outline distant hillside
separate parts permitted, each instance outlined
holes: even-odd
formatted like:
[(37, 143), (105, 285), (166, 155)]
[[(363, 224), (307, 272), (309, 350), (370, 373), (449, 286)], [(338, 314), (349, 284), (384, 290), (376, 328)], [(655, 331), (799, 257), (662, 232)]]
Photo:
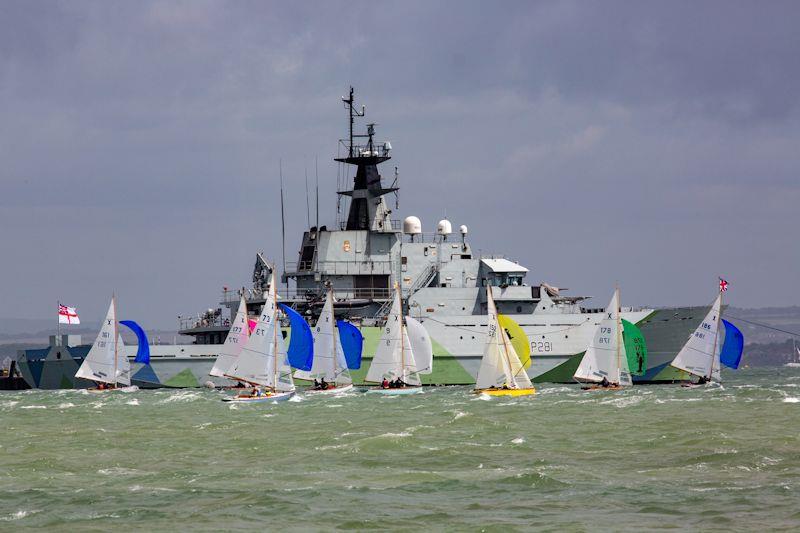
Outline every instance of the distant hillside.
[(743, 357), (742, 364), (751, 366), (780, 366), (793, 361), (797, 361), (791, 339), (780, 343), (753, 343), (746, 346)]
[(752, 309), (745, 309), (732, 307), (725, 310), (724, 317), (734, 323), (743, 332), (747, 346), (754, 343), (762, 344), (781, 343), (792, 337), (787, 334), (761, 326), (761, 324), (800, 335), (800, 306), (776, 307)]

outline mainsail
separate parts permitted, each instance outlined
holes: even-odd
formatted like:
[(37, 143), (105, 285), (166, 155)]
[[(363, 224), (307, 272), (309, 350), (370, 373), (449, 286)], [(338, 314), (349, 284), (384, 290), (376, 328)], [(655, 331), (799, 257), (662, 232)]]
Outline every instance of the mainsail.
[(602, 382), (604, 378), (610, 383), (622, 386), (628, 386), (632, 384), (624, 343), (622, 339), (622, 326), (620, 316), (619, 289), (616, 289), (608, 306), (605, 311), (604, 318), (596, 328), (594, 336), (583, 357), (574, 375), (575, 380), (589, 382)]
[(433, 351), (431, 338), (423, 325), (411, 316), (406, 316), (406, 324), (413, 354), (420, 374), (428, 374), (432, 373), (433, 367)]
[(720, 381), (720, 344), (719, 331), (722, 293), (720, 293), (706, 316), (670, 364), (674, 367), (699, 377)]
[(352, 382), (337, 326), (334, 318), (333, 305), (333, 292), (329, 290), (322, 310), (313, 331), (313, 363), (310, 370), (295, 370), (294, 378), (307, 380), (322, 379), (340, 386), (351, 384)]
[(294, 387), (284, 341), (277, 318), (277, 298), (275, 281), (273, 272), (264, 306), (253, 331), (235, 363), (226, 374), (227, 377), (255, 385), (261, 385), (279, 391), (293, 391)]
[(399, 286), (395, 285), (394, 300), (383, 332), (365, 380), (372, 382), (381, 382), (384, 378), (389, 379), (401, 378), (408, 385), (417, 386), (421, 384), (413, 351), (407, 331), (402, 318), (402, 306)]
[(246, 343), (249, 336), (248, 319), (246, 301), (242, 294), (237, 313), (231, 325), (229, 332), (212, 369), (209, 374), (216, 377), (224, 377), (226, 373), (232, 367)]
[(104, 383), (130, 385), (130, 365), (124, 352), (118, 332), (116, 317), (116, 304), (115, 297), (113, 297), (99, 333), (82, 364), (75, 375), (76, 378), (81, 378)]
[(488, 329), (483, 356), (476, 381), (475, 390), (506, 387), (510, 389), (531, 389), (533, 386), (515, 349), (509, 338), (505, 328), (501, 327), (498, 318), (496, 307), (490, 286), (487, 286), (487, 299)]

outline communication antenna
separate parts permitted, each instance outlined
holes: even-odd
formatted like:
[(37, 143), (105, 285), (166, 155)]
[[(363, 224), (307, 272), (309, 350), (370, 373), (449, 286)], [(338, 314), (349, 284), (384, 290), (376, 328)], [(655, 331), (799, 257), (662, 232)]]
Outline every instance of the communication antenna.
[[(284, 273), (286, 264), (285, 259), (285, 219), (284, 198), (284, 194), (282, 172), (282, 159), (279, 159), (280, 192), (281, 210), (281, 226), (282, 248), (282, 273)], [(286, 288), (288, 294), (288, 278), (286, 278)]]
[(310, 216), (309, 197), (308, 178), (307, 167), (304, 167), (305, 177), (306, 198), (307, 208), (307, 225), (310, 229)]
[(315, 167), (316, 189), (315, 195), (316, 203), (316, 222), (317, 232), (319, 232), (319, 188), (318, 165), (318, 159), (315, 155)]
[(354, 121), (355, 117), (365, 117), (365, 106), (362, 104), (360, 112), (354, 108), (354, 90), (352, 86), (350, 86), (349, 97), (342, 97), (342, 101), (348, 106), (349, 110), (349, 157), (353, 157), (353, 143), (354, 133), (353, 135)]

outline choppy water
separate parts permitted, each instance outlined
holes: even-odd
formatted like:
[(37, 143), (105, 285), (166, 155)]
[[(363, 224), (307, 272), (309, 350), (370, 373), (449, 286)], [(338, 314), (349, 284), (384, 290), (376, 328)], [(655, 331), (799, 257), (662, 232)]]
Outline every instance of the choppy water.
[(219, 401), (221, 393), (203, 390), (116, 392), (99, 395), (78, 391), (33, 391), (0, 393), (0, 529), (39, 527), (106, 530), (113, 527), (161, 530), (391, 528), (395, 529), (506, 530), (548, 529), (569, 530), (687, 527), (723, 530), (800, 528), (800, 368), (730, 372), (724, 386), (688, 390), (675, 386), (643, 386), (620, 392), (582, 392), (573, 386), (543, 385), (535, 397), (516, 399), (474, 397), (465, 387), (430, 389), (423, 395), (387, 398), (355, 393), (346, 397), (305, 399), (279, 404), (232, 407)]

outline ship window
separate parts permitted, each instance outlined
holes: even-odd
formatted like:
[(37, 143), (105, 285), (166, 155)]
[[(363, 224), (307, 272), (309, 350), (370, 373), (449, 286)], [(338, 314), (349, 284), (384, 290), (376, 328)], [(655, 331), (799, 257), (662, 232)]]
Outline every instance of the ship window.
[(61, 353), (60, 351), (56, 353), (56, 357), (57, 359), (61, 359)]
[(407, 265), (407, 256), (402, 256), (401, 259), (401, 264), (403, 265)]
[(424, 247), (424, 256), (428, 256), (428, 254), (429, 248), (428, 247)]
[(517, 306), (516, 309), (517, 313), (521, 313), (522, 311), (522, 306)]

